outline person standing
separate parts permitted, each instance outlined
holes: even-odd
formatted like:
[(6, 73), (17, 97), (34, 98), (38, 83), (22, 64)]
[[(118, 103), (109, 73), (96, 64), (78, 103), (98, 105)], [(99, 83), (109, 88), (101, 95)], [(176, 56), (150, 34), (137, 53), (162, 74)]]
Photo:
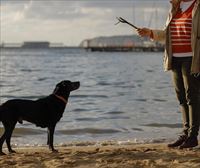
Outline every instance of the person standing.
[(198, 146), (198, 135), (200, 123), (200, 0), (171, 0), (170, 2), (172, 5), (164, 30), (154, 30), (147, 28), (140, 28), (137, 30), (139, 35), (143, 37), (145, 36), (149, 37), (153, 40), (158, 41), (165, 41), (164, 66), (165, 71), (170, 70), (172, 71), (173, 82), (177, 98), (180, 104), (182, 115), (183, 127), (183, 131), (176, 141), (169, 144), (168, 143), (168, 147), (179, 147), (180, 149), (193, 147)]

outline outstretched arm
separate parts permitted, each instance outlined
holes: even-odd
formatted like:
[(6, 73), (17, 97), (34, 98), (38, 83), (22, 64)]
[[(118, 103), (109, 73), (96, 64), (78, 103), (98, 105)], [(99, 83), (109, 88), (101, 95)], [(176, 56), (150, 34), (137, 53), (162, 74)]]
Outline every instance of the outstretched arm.
[(143, 37), (148, 37), (152, 39), (153, 40), (163, 42), (165, 41), (165, 30), (154, 30), (147, 28), (139, 28), (137, 31), (140, 36)]

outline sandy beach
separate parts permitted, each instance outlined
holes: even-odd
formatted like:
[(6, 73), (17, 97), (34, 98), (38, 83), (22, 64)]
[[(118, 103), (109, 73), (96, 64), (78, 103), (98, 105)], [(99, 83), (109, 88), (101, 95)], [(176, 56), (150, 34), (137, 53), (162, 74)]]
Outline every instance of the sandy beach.
[[(161, 144), (147, 144), (125, 145), (92, 146), (56, 147), (60, 151), (57, 153), (52, 153), (45, 147), (33, 147), (15, 148), (17, 154), (9, 154), (4, 156), (0, 156), (0, 168), (12, 168), (16, 167), (25, 168), (76, 168), (142, 168), (148, 168), (152, 167), (161, 168), (200, 168), (200, 147), (185, 150), (175, 149), (170, 149), (166, 147), (166, 144)], [(7, 152), (5, 147), (3, 152)]]

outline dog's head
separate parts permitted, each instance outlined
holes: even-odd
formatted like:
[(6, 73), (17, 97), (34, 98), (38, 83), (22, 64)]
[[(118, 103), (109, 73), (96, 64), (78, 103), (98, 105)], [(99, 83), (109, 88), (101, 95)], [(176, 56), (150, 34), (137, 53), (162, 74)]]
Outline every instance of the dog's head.
[(56, 87), (53, 93), (59, 95), (59, 96), (63, 96), (64, 97), (69, 95), (71, 91), (77, 90), (80, 86), (80, 82), (79, 81), (75, 82), (72, 82), (68, 80), (63, 80), (65, 81), (62, 81), (56, 85)]

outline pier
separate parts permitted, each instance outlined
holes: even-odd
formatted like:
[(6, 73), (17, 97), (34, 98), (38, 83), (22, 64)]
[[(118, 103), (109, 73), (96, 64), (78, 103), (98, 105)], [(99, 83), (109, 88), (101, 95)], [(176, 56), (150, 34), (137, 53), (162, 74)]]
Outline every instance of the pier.
[(97, 52), (134, 52), (132, 51), (137, 52), (146, 52), (144, 51), (155, 52), (164, 51), (164, 50), (163, 46), (154, 46), (150, 47), (140, 46), (131, 47), (121, 46), (115, 46), (111, 47), (113, 46), (103, 47), (97, 47), (91, 46), (93, 47), (88, 47), (84, 48), (88, 51)]

